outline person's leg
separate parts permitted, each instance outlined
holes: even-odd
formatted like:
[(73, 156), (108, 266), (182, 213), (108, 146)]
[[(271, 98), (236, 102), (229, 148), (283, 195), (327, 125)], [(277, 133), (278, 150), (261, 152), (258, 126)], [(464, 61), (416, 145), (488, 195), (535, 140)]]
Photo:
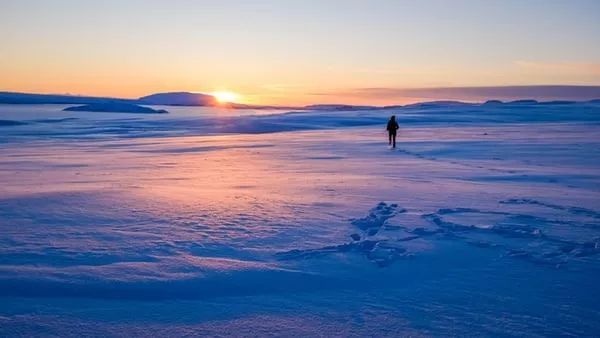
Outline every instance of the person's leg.
[(388, 133), (389, 139), (389, 145), (392, 145), (392, 133)]
[(393, 133), (392, 137), (393, 141), (392, 140), (393, 146), (393, 148), (396, 148), (396, 133)]

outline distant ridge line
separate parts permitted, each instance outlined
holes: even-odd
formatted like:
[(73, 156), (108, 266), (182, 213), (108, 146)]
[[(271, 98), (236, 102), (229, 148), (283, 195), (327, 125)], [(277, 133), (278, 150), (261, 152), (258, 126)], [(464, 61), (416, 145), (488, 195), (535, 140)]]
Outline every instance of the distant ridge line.
[[(599, 97), (587, 100), (557, 100), (541, 101), (525, 98), (521, 99), (504, 101), (492, 98), (478, 102), (466, 102), (454, 100), (436, 100), (420, 102), (404, 105), (389, 105), (383, 106), (340, 104), (314, 104), (300, 107), (296, 106), (257, 105), (234, 103), (219, 103), (214, 96), (202, 93), (180, 92), (170, 92), (153, 94), (134, 99), (63, 94), (43, 94), (0, 91), (0, 104), (86, 104), (109, 103), (124, 103), (144, 105), (189, 106), (198, 106), (217, 107), (237, 109), (291, 109), (336, 111), (390, 109), (405, 107), (421, 107), (435, 105), (445, 105), (449, 106), (456, 105), (497, 104), (567, 104), (579, 102), (600, 103), (600, 86), (571, 86), (548, 85), (534, 87), (559, 88), (570, 87), (574, 88), (583, 87), (588, 88), (590, 93), (599, 93)], [(448, 91), (466, 89), (490, 90), (492, 88), (524, 88), (529, 86), (509, 86), (505, 87), (463, 87), (431, 88), (426, 90)], [(379, 90), (392, 91), (392, 89), (376, 88), (365, 88), (365, 90)], [(426, 89), (406, 89), (412, 91), (424, 90)]]

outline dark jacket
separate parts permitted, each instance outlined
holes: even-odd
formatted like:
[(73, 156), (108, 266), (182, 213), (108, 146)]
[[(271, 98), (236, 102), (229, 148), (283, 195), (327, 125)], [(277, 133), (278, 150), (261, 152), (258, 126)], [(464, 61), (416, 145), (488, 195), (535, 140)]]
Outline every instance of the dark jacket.
[(387, 124), (387, 128), (386, 128), (389, 133), (396, 133), (396, 132), (399, 128), (399, 126), (396, 120), (389, 120)]

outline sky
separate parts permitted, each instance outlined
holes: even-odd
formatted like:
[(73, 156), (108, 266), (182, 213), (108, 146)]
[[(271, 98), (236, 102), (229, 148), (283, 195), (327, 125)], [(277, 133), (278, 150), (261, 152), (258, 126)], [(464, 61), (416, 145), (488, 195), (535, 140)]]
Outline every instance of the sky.
[(156, 92), (175, 91), (209, 92), (228, 91), (238, 93), (240, 102), (260, 104), (286, 104), (335, 103), (390, 104), (413, 100), (404, 90), (414, 88), (526, 85), (600, 85), (600, 1), (573, 0), (437, 1), (367, 0), (216, 0), (212, 1), (170, 0), (0, 0), (0, 90), (11, 91), (127, 97), (138, 97)]

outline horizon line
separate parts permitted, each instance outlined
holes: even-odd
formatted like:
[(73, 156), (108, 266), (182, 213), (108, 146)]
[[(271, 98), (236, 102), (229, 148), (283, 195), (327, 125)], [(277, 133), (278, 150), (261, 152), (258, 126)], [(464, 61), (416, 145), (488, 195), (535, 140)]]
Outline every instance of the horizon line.
[[(311, 103), (302, 105), (292, 104), (253, 104), (241, 102), (230, 102), (230, 103), (250, 106), (303, 107), (314, 105), (341, 105), (382, 107), (397, 105), (405, 105), (402, 99), (413, 99), (409, 104), (437, 101), (456, 101), (468, 103), (484, 102), (490, 100), (511, 101), (529, 99), (540, 101), (587, 101), (600, 99), (600, 85), (556, 84), (542, 84), (538, 85), (514, 85), (480, 86), (408, 87), (372, 87), (341, 89), (321, 92), (306, 93), (305, 95), (314, 96), (339, 96), (354, 101), (361, 98), (365, 101), (371, 101), (384, 98), (391, 100), (398, 99), (398, 103), (380, 105), (365, 103), (340, 103), (348, 100), (322, 101), (335, 103)], [(142, 96), (134, 97), (122, 97), (114, 95), (106, 96), (100, 96), (93, 94), (53, 93), (0, 90), (0, 93), (22, 95), (40, 95), (123, 100), (138, 100), (143, 97), (156, 94), (177, 93), (188, 93), (215, 97), (211, 91), (195, 91), (176, 90), (150, 93)]]

